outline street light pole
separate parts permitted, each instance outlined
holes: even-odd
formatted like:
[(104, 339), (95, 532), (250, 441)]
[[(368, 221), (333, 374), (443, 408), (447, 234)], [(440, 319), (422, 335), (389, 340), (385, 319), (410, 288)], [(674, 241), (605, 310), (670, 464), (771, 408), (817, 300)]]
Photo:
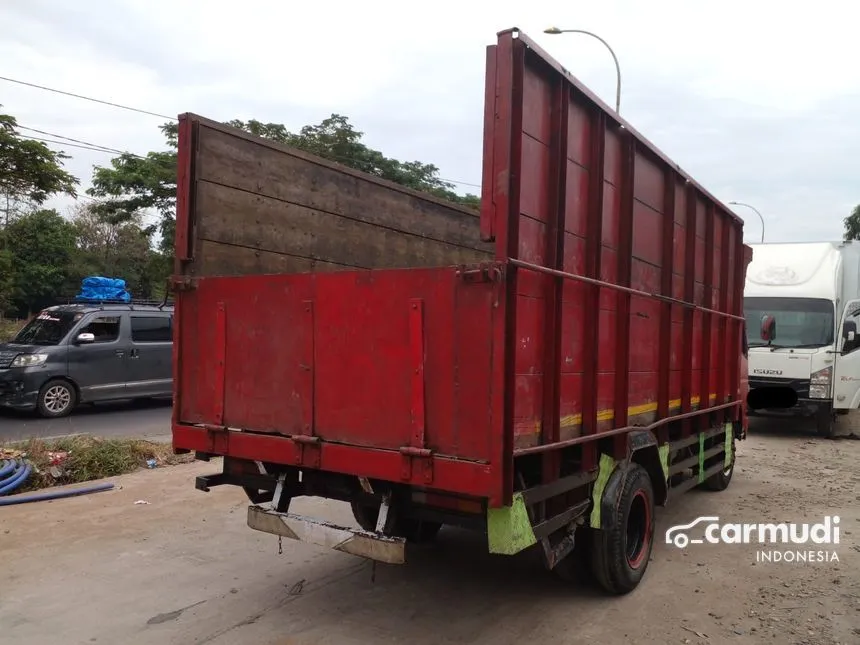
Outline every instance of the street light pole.
[(734, 201), (730, 201), (729, 204), (732, 205), (744, 206), (752, 210), (757, 214), (761, 221), (761, 228), (762, 226), (761, 235), (761, 243), (764, 243), (765, 227), (765, 222), (763, 217), (761, 213), (754, 207), (748, 204), (740, 202)]
[(590, 36), (601, 42), (609, 51), (613, 59), (616, 69), (617, 82), (616, 85), (616, 93), (615, 110), (617, 114), (620, 114), (621, 86), (621, 68), (617, 57), (611, 46), (602, 38), (593, 32), (577, 29), (567, 29), (563, 30), (556, 27), (551, 27), (544, 30), (544, 33), (553, 35), (569, 33), (576, 33)]

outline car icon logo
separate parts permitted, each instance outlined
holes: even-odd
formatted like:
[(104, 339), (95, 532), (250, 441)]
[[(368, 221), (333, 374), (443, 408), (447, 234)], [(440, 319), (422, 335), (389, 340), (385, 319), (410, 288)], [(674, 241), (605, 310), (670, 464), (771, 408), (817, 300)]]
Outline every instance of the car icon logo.
[(690, 544), (701, 544), (704, 540), (700, 538), (692, 538), (686, 533), (690, 529), (702, 523), (708, 523), (719, 522), (719, 517), (709, 516), (697, 518), (693, 521), (687, 524), (672, 526), (666, 532), (665, 540), (666, 544), (672, 544), (678, 548), (684, 549)]

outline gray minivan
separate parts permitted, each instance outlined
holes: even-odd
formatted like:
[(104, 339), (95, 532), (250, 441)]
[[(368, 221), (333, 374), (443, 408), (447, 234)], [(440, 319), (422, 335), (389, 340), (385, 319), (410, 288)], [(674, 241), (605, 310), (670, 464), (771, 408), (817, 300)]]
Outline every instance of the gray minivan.
[(60, 417), (68, 415), (80, 403), (127, 399), (154, 398), (172, 396), (172, 368), (173, 306), (126, 304), (67, 304), (47, 308), (30, 321), (9, 343), (0, 344), (0, 407), (37, 411), (43, 417)]

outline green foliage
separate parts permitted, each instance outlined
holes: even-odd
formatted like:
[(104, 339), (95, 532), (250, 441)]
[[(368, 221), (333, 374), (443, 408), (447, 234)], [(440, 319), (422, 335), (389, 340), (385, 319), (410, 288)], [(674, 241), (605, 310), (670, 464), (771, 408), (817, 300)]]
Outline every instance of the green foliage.
[(843, 220), (845, 229), (844, 238), (845, 241), (860, 240), (860, 205), (856, 205), (851, 214)]
[(150, 229), (144, 226), (139, 213), (131, 212), (120, 218), (107, 214), (103, 204), (96, 203), (82, 206), (77, 209), (72, 220), (76, 239), (75, 267), (72, 273), (75, 278), (96, 275), (119, 277), (125, 279), (129, 289), (135, 297), (154, 297), (153, 293), (159, 288), (162, 275), (161, 254), (152, 249)]
[[(388, 157), (362, 143), (363, 133), (356, 130), (344, 115), (333, 114), (320, 123), (303, 127), (298, 133), (291, 132), (282, 124), (235, 120), (227, 123), (251, 134), (275, 141), (402, 185), (477, 209), (480, 197), (474, 195), (461, 196), (454, 192), (455, 185), (439, 178), (437, 166), (417, 161), (403, 162)], [(161, 152), (151, 152), (144, 157), (127, 154), (112, 159), (110, 167), (96, 167), (93, 178), (93, 187), (87, 193), (102, 200), (103, 215), (120, 222), (146, 209), (155, 209), (159, 214), (160, 251), (167, 257), (173, 254), (176, 178), (176, 155), (178, 127), (174, 122), (160, 126), (170, 150)]]
[[(9, 310), (12, 304), (12, 299), (14, 283), (14, 276), (12, 260), (12, 254), (6, 247), (5, 239), (0, 240), (0, 318), (2, 318), (3, 313)], [(0, 229), (0, 238), (5, 238), (6, 232)]]
[(101, 198), (97, 208), (100, 215), (107, 221), (115, 223), (129, 222), (140, 217), (145, 210), (154, 209), (160, 214), (159, 232), (161, 236), (160, 249), (165, 252), (172, 253), (173, 245), (173, 219), (175, 212), (176, 178), (176, 151), (150, 152), (145, 158), (127, 153), (112, 159), (110, 168), (96, 166), (93, 176), (93, 187), (87, 191), (90, 195)]
[(55, 301), (57, 294), (61, 293), (68, 280), (68, 271), (75, 249), (75, 228), (54, 210), (39, 210), (19, 217), (5, 228), (5, 235), (13, 269), (11, 300), (18, 310), (29, 314)]
[(53, 151), (41, 142), (21, 137), (17, 131), (17, 120), (10, 115), (0, 114), (0, 201), (0, 212), (3, 216), (2, 224), (7, 227), (16, 216), (44, 203), (51, 195), (62, 193), (75, 197), (78, 180), (62, 168), (63, 160), (70, 158), (63, 153)]

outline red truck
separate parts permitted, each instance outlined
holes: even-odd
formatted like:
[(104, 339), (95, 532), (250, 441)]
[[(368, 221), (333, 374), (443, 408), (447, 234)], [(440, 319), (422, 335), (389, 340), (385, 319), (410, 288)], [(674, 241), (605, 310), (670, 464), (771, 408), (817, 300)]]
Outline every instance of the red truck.
[[(406, 541), (431, 540), (443, 524), (485, 531), (490, 553), (513, 554), (539, 544), (548, 567), (565, 575), (589, 570), (610, 594), (634, 589), (646, 570), (654, 539), (654, 507), (695, 486), (723, 491), (732, 479), (736, 440), (745, 438), (742, 293), (750, 249), (742, 243), (742, 222), (517, 29), (501, 32), (487, 53), (481, 214), (190, 114), (180, 118), (176, 240), (173, 446), (177, 452), (195, 451), (199, 459), (223, 456), (222, 472), (196, 480), (201, 491), (222, 484), (242, 486), (249, 496), (249, 527), (388, 563), (404, 563)], [(348, 501), (360, 529), (289, 513), (290, 501), (302, 495)]]

